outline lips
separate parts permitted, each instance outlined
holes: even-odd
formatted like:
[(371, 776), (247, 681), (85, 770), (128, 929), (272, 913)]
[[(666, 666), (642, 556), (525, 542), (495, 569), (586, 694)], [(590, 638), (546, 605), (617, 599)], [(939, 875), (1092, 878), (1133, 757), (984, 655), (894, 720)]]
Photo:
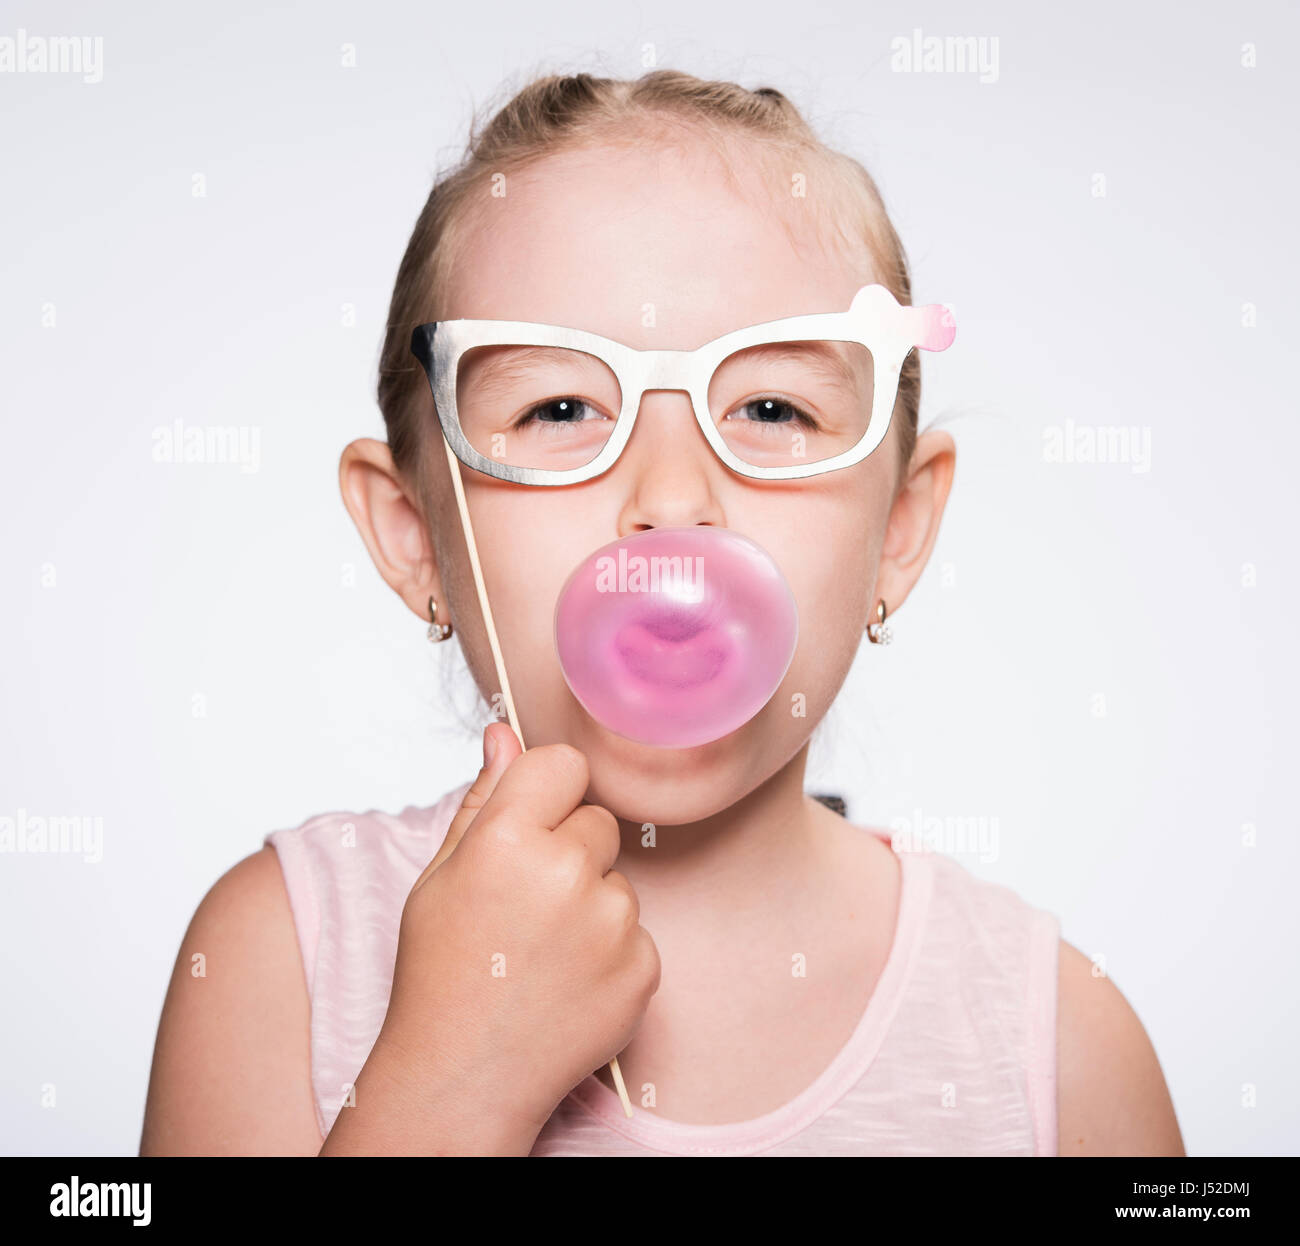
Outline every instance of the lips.
[(643, 683), (666, 688), (685, 689), (703, 685), (716, 678), (726, 665), (733, 649), (725, 630), (682, 616), (666, 615), (655, 619), (630, 623), (619, 629), (613, 641), (614, 650), (627, 672)]
[(697, 610), (662, 608), (638, 620), (642, 628), (661, 640), (675, 642), (685, 641), (695, 636), (708, 625), (708, 620)]

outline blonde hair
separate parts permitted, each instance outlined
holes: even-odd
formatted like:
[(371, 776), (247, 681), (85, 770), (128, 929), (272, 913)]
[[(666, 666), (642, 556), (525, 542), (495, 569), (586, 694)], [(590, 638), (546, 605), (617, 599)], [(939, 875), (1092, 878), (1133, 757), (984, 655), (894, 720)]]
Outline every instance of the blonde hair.
[[(787, 193), (792, 170), (819, 168), (825, 173), (826, 200), (834, 244), (860, 256), (865, 248), (874, 276), (902, 304), (912, 303), (907, 258), (873, 179), (858, 161), (823, 144), (787, 97), (770, 86), (751, 90), (731, 82), (705, 80), (677, 70), (653, 70), (631, 81), (581, 74), (540, 76), (519, 90), (481, 127), (475, 113), (464, 155), (456, 165), (438, 177), (417, 220), (397, 273), (379, 365), (378, 398), (395, 464), (407, 478), (421, 481), (421, 414), (429, 389), (425, 374), (409, 350), (414, 326), (443, 318), (444, 290), (465, 231), (461, 227), (493, 176), (515, 172), (559, 151), (605, 144), (624, 147), (665, 140), (672, 132), (704, 138), (716, 146), (722, 171), (734, 179), (727, 158), (739, 140), (748, 159), (783, 169), (781, 193)], [(904, 361), (894, 413), (902, 465), (909, 463), (916, 439), (920, 392), (919, 363), (914, 349)]]

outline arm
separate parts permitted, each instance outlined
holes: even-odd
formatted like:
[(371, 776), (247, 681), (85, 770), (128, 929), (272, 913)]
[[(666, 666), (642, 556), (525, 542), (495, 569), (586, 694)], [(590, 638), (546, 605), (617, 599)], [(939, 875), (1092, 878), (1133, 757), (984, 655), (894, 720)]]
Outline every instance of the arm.
[(1059, 1156), (1185, 1156), (1185, 1151), (1170, 1095), (1152, 1044), (1131, 1006), (1109, 978), (1093, 976), (1091, 960), (1063, 939), (1060, 943), (1058, 1001), (1058, 1098)]
[[(140, 1155), (317, 1155), (322, 1141), (315, 1115), (310, 1079), (309, 1002), (301, 957), (279, 863), (273, 847), (267, 846), (236, 864), (215, 883), (199, 905), (183, 940), (163, 1007), (154, 1054), (140, 1148)], [(193, 977), (193, 955), (203, 954), (205, 977)]]
[[(212, 888), (199, 905), (183, 941), (162, 1012), (152, 1068), (140, 1155), (240, 1155), (527, 1154), (538, 1127), (475, 1109), (487, 1099), (473, 1078), (447, 1073), (412, 1078), (407, 1071), (422, 1067), (382, 1033), (356, 1081), (356, 1106), (344, 1110), (324, 1143), (316, 1119), (310, 1076), (310, 1004), (291, 910), (276, 851), (268, 845), (235, 865)], [(204, 955), (206, 977), (192, 976), (193, 954)]]

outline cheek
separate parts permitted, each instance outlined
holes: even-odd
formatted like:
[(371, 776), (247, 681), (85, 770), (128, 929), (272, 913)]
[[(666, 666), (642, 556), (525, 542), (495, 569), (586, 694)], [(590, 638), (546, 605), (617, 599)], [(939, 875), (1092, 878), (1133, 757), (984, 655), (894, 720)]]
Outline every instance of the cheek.
[(859, 488), (816, 498), (801, 519), (797, 532), (772, 532), (773, 552), (790, 582), (799, 609), (799, 642), (786, 687), (797, 685), (815, 705), (829, 703), (844, 678), (860, 644), (870, 605), (880, 557), (886, 508)]
[(887, 509), (884, 500), (859, 481), (857, 488), (843, 487), (809, 497), (807, 504), (792, 514), (792, 523), (769, 532), (770, 548), (791, 583), (800, 612), (801, 650), (805, 639), (827, 644), (846, 629), (856, 633), (860, 620), (864, 622), (879, 562)]
[(811, 623), (833, 623), (840, 618), (852, 615), (869, 592), (879, 558), (880, 534), (857, 525), (840, 529), (824, 524), (819, 530), (819, 538), (792, 551), (789, 575), (803, 616), (806, 608)]
[[(523, 496), (518, 488), (485, 486), (468, 493), (468, 501), (490, 605), (516, 700), (522, 700), (521, 689), (528, 688), (545, 697), (549, 689), (563, 685), (553, 635), (555, 605), (567, 577), (594, 546), (592, 518), (567, 514), (566, 498)], [(494, 670), (489, 651), (488, 670)]]
[(875, 566), (875, 537), (860, 537), (858, 541), (839, 544), (830, 541), (809, 549), (798, 567), (792, 585), (799, 607), (799, 641), (790, 674), (814, 704), (828, 704), (840, 686), (861, 642)]

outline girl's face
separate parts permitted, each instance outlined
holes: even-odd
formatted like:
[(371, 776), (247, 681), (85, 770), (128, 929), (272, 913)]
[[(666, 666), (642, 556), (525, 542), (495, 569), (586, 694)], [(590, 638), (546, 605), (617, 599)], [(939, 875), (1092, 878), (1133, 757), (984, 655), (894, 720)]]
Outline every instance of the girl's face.
[[(767, 780), (802, 750), (842, 684), (878, 595), (894, 609), (919, 573), (923, 555), (887, 593), (876, 581), (898, 478), (896, 422), (879, 448), (859, 465), (798, 482), (753, 481), (734, 474), (717, 459), (698, 429), (686, 392), (646, 393), (629, 443), (612, 469), (585, 484), (548, 488), (511, 485), (463, 468), (462, 475), (491, 605), (525, 742), (530, 746), (565, 741), (587, 755), (592, 782), (588, 798), (629, 820), (673, 825), (701, 819), (726, 808)], [(559, 153), (508, 179), (504, 197), (485, 197), (472, 218), (448, 292), (444, 318), (512, 319), (583, 328), (637, 348), (688, 349), (743, 326), (798, 314), (845, 310), (861, 285), (877, 279), (870, 271), (826, 250), (819, 239), (818, 208), (807, 198), (774, 203), (770, 184), (740, 169), (741, 187), (729, 187), (707, 145)], [(781, 686), (760, 714), (722, 740), (689, 750), (665, 750), (632, 742), (609, 732), (585, 713), (563, 680), (552, 636), (554, 604), (568, 575), (583, 558), (605, 543), (651, 528), (690, 525), (729, 527), (757, 541), (780, 566), (797, 600), (798, 648)], [(490, 701), (499, 687), (478, 609), (443, 448), (430, 402), (424, 451), (433, 493), (434, 596), (447, 601), (479, 687)]]

